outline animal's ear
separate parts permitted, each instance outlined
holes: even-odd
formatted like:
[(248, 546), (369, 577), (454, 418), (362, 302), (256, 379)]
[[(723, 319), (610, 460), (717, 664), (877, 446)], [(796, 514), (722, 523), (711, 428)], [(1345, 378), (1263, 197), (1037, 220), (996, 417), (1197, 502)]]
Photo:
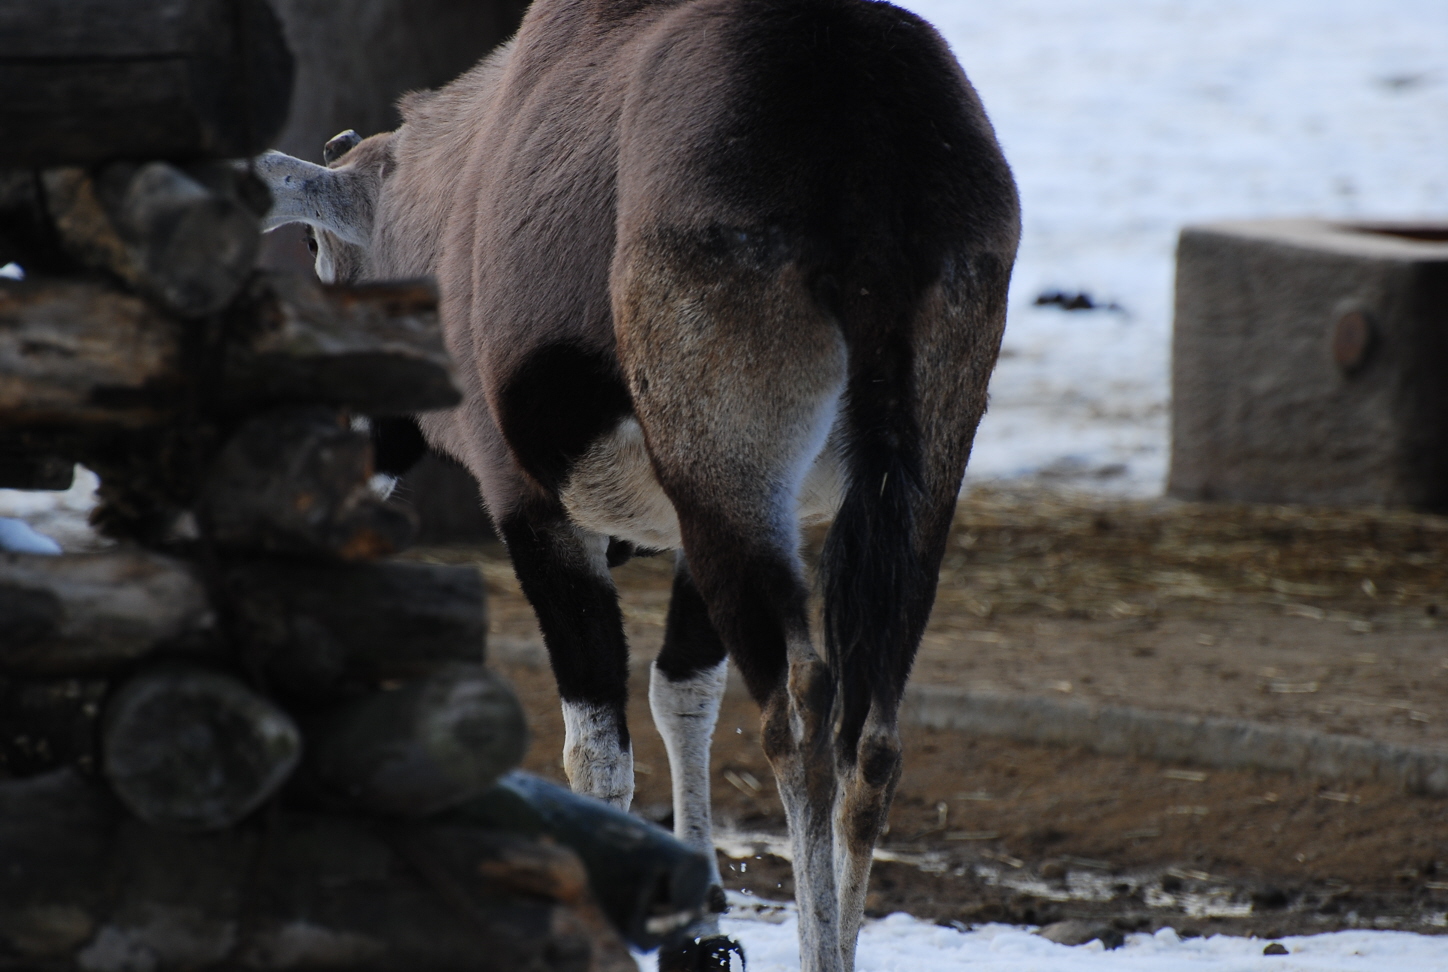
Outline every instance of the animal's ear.
[(354, 130), (348, 129), (334, 136), (325, 143), (323, 150), (324, 162), (329, 166), (348, 152), (362, 141), (361, 136)]
[(349, 169), (332, 169), (292, 157), (272, 150), (254, 160), (254, 170), (272, 193), (272, 207), (263, 220), (263, 228), (269, 231), (292, 222), (303, 222), (332, 233), (346, 242), (362, 246), (370, 244), (374, 205), (372, 180)]

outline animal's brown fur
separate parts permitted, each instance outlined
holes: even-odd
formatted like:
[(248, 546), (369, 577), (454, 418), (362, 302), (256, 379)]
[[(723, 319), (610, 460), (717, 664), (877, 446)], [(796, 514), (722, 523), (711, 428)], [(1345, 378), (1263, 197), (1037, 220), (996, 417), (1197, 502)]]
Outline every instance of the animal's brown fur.
[[(629, 742), (621, 708), (627, 672), (621, 620), (603, 559), (609, 538), (639, 546), (683, 546), (676, 592), (683, 599), (654, 676), (678, 681), (717, 664), (726, 649), (764, 709), (766, 751), (777, 772), (795, 844), (805, 968), (850, 968), (871, 853), (900, 771), (896, 708), (934, 596), (935, 571), (999, 343), (1019, 226), (1014, 186), (977, 99), (940, 37), (911, 14), (868, 0), (537, 0), (514, 41), (442, 91), (404, 97), (401, 129), (365, 140), (334, 162), (327, 191), (373, 193), (366, 248), (321, 233), (322, 249), (339, 276), (436, 277), (448, 349), (461, 364), (464, 404), (420, 419), (428, 440), (472, 469), (540, 619), (565, 701), (594, 748), (569, 754), (580, 780), (597, 776), (589, 760), (625, 760)], [(823, 659), (810, 638), (797, 535), (805, 496), (840, 510), (825, 555), (826, 649)], [(680, 821), (681, 833), (708, 833), (708, 820)]]

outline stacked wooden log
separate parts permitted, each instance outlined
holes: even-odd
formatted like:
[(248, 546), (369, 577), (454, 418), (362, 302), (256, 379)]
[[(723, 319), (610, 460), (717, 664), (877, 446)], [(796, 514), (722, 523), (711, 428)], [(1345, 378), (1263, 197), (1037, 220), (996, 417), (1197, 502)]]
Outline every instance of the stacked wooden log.
[[(371, 444), (354, 419), (448, 407), (460, 400), (427, 281), (336, 288), (254, 269), (267, 193), (244, 166), (217, 157), (257, 150), (281, 122), (256, 92), (285, 92), (291, 68), (263, 0), (78, 0), (78, 4), (0, 7), (0, 129), (0, 263), (17, 262), (25, 280), (0, 280), (0, 488), (63, 488), (76, 461), (100, 474), (100, 502), (92, 523), (118, 543), (97, 553), (0, 556), (0, 968), (634, 969), (620, 934), (646, 948), (702, 912), (708, 876), (705, 861), (625, 815), (525, 777), (496, 782), (520, 761), (527, 743), (522, 711), (510, 688), (484, 666), (484, 589), (476, 570), (387, 559), (412, 541), (416, 518), (373, 494)], [(29, 115), (7, 91), (39, 70), (63, 105)], [(119, 124), (76, 92), (106, 99)], [(167, 124), (149, 115), (164, 103), (174, 114)]]

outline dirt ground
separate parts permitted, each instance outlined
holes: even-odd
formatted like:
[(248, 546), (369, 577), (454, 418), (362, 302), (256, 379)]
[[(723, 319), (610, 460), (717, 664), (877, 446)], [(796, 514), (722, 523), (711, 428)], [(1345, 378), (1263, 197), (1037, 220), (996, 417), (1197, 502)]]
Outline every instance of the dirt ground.
[[(1114, 501), (1042, 491), (975, 490), (961, 503), (914, 681), (1230, 716), (1448, 750), (1448, 634), (1439, 619), (1448, 607), (1448, 518), (1384, 511), (1332, 511)], [(1428, 931), (1448, 928), (1448, 801), (1362, 784), (1346, 785), (1288, 774), (1179, 766), (905, 727), (906, 768), (872, 879), (869, 909), (966, 924), (994, 921), (1040, 924), (1079, 916), (1115, 932), (1170, 925), (1185, 933), (1253, 933), (1263, 937), (1343, 927), (1392, 927)], [(782, 852), (783, 816), (758, 740), (758, 710), (732, 678), (716, 735), (713, 757), (714, 801), (727, 885), (767, 898), (788, 898), (793, 888)], [(419, 550), (418, 559), (478, 563), (490, 587), (490, 661), (515, 681), (535, 734), (526, 767), (560, 780), (561, 715), (537, 629), (500, 546)], [(615, 570), (634, 652), (631, 717), (638, 774), (635, 811), (666, 823), (669, 797), (667, 758), (646, 710), (648, 664), (661, 641), (672, 564), (667, 556), (633, 561)]]

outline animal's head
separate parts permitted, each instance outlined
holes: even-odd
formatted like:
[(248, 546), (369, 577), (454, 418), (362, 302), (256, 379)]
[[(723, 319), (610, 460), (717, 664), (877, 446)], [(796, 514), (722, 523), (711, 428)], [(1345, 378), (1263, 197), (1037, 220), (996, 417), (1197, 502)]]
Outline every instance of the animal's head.
[(313, 255), (316, 274), (325, 282), (350, 282), (369, 276), (373, 222), (382, 185), (391, 161), (389, 132), (363, 139), (350, 129), (327, 141), (323, 154), (326, 165), (317, 165), (276, 151), (268, 152), (254, 161), (255, 171), (272, 192), (272, 207), (262, 223), (267, 231), (294, 222), (306, 223), (308, 245)]

